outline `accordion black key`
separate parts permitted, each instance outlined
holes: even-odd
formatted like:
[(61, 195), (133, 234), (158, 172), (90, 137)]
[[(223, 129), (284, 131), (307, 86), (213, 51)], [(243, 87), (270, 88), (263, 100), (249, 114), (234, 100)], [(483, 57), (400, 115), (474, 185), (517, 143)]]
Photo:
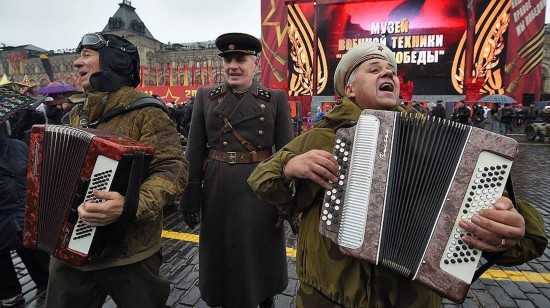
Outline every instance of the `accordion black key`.
[[(135, 215), (140, 185), (147, 175), (148, 165), (154, 151), (152, 147), (122, 135), (113, 132), (91, 129), (79, 129), (66, 126), (52, 125), (35, 125), (31, 131), (29, 164), (27, 178), (27, 192), (24, 228), (24, 243), (26, 247), (42, 250), (71, 265), (78, 266), (108, 257), (114, 256), (119, 252), (121, 241), (129, 223)], [(123, 213), (117, 221), (105, 227), (89, 227), (78, 216), (77, 207), (85, 201), (103, 202), (92, 194), (93, 190), (116, 191), (126, 196)]]
[(322, 234), (338, 244), (343, 253), (395, 271), (412, 280), (418, 281), (439, 294), (456, 302), (463, 302), (482, 253), (460, 240), (467, 232), (458, 226), (460, 220), (469, 220), (481, 209), (494, 208), (495, 200), (501, 197), (518, 147), (516, 140), (481, 129), (435, 118), (424, 118), (388, 111), (364, 110), (355, 127), (339, 129), (336, 134), (334, 154), (340, 166), (339, 180), (325, 193), (319, 227)]

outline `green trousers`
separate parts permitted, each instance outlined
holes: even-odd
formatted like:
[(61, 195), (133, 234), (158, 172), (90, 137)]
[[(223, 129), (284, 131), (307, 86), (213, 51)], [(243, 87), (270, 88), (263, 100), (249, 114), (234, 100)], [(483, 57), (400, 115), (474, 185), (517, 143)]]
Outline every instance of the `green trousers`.
[(159, 274), (160, 267), (162, 263), (162, 255), (160, 251), (146, 259), (132, 264), (91, 271), (81, 271), (69, 266), (55, 258), (51, 258), (50, 265), (50, 276), (46, 298), (46, 308), (71, 308), (76, 307), (89, 308), (102, 307), (109, 294), (119, 308), (143, 308), (164, 307), (168, 297), (170, 288), (168, 280)]

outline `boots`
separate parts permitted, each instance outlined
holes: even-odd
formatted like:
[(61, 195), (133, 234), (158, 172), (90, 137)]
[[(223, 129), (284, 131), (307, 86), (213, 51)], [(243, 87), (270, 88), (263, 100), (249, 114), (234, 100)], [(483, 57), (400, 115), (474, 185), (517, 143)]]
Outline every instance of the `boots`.
[(259, 304), (259, 307), (261, 308), (274, 308), (274, 299), (273, 297), (269, 297), (265, 299)]

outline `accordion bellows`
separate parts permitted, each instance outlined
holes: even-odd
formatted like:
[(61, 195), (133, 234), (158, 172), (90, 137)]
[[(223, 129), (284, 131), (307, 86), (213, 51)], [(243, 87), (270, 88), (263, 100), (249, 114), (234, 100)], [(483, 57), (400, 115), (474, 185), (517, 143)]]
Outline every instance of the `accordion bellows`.
[[(113, 132), (91, 129), (82, 129), (57, 125), (34, 125), (31, 131), (29, 164), (27, 176), (27, 192), (23, 242), (26, 247), (42, 250), (73, 266), (81, 266), (87, 263), (116, 255), (121, 243), (116, 241), (122, 238), (128, 223), (132, 221), (137, 207), (137, 196), (141, 183), (147, 175), (146, 170), (154, 151), (152, 147), (122, 135)], [(117, 191), (126, 197), (123, 213), (117, 221), (105, 227), (89, 227), (78, 217), (77, 207), (85, 201), (103, 202), (92, 194), (93, 189), (108, 191)]]
[(461, 239), (467, 233), (457, 225), (461, 219), (468, 220), (481, 209), (494, 207), (495, 200), (501, 197), (518, 147), (516, 140), (481, 129), (431, 117), (423, 118), (390, 111), (364, 110), (355, 127), (338, 129), (333, 153), (340, 166), (339, 181), (326, 191), (320, 215), (320, 233), (338, 244), (343, 253), (395, 271), (430, 288), (442, 296), (457, 302), (463, 302), (466, 296), (481, 255), (480, 251), (464, 243)]

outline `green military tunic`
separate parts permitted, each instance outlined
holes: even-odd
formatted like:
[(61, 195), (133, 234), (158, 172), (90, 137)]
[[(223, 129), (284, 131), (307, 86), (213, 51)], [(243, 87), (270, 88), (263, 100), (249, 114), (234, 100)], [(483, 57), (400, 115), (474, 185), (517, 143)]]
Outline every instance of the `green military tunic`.
[[(334, 302), (347, 307), (378, 307), (389, 306), (412, 307), (439, 307), (442, 299), (434, 292), (391, 271), (371, 265), (364, 261), (341, 254), (337, 245), (319, 233), (320, 200), (316, 200), (316, 196), (322, 188), (310, 180), (296, 180), (285, 186), (282, 172), (284, 164), (294, 156), (316, 149), (332, 152), (335, 136), (334, 123), (357, 120), (362, 111), (346, 97), (342, 104), (337, 106), (323, 118), (321, 122), (309, 131), (293, 140), (268, 160), (259, 164), (249, 178), (248, 183), (260, 198), (267, 200), (290, 213), (302, 213), (301, 223), (297, 240), (297, 258), (296, 262), (297, 272), (301, 284), (315, 289)], [(495, 263), (502, 265), (521, 264), (542, 254), (547, 244), (542, 217), (533, 207), (523, 202), (519, 202), (520, 210), (526, 222), (526, 230), (525, 237), (515, 248), (511, 249)], [(298, 306), (302, 306), (301, 300), (297, 300)]]

